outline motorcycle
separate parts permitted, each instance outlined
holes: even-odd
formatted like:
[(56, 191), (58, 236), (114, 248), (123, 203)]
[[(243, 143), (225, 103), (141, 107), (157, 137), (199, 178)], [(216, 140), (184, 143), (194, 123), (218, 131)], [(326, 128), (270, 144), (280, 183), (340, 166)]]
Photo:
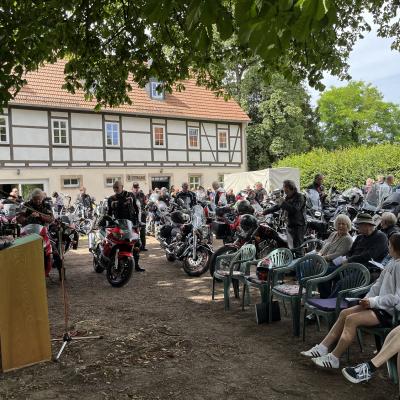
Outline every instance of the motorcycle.
[(206, 223), (206, 219), (203, 208), (197, 205), (192, 208), (190, 217), (179, 210), (171, 213), (171, 225), (164, 225), (160, 231), (160, 240), (161, 246), (165, 249), (167, 260), (172, 262), (178, 259), (183, 262), (183, 270), (190, 276), (199, 276), (207, 271), (210, 257), (213, 252), (211, 244), (211, 234), (209, 228)]
[(139, 240), (138, 229), (133, 227), (132, 221), (123, 219), (115, 220), (109, 217), (104, 217), (104, 222), (106, 225), (101, 227), (97, 233), (93, 232), (89, 233), (89, 250), (93, 255), (93, 267), (96, 273), (101, 273), (106, 269), (106, 277), (111, 286), (116, 287), (121, 287), (127, 283), (131, 277), (133, 269), (133, 251), (140, 251), (134, 246)]
[[(228, 243), (216, 250), (210, 259), (209, 269), (211, 277), (213, 276), (218, 256), (226, 254), (232, 254), (246, 244), (254, 244), (256, 248), (256, 258), (259, 259), (266, 257), (273, 249), (280, 247), (288, 247), (287, 241), (285, 237), (267, 224), (266, 222), (255, 222), (252, 228), (246, 231), (243, 230), (239, 225), (235, 235), (236, 240), (232, 243)], [(239, 218), (248, 217), (248, 215), (244, 215)], [(222, 234), (220, 231), (217, 236)]]

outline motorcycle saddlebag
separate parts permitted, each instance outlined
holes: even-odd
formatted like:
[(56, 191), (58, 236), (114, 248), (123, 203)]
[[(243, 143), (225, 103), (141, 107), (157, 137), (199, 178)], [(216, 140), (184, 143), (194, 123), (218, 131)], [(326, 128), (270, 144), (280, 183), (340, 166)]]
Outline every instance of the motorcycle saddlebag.
[(212, 224), (212, 231), (215, 235), (217, 239), (222, 239), (228, 236), (229, 236), (230, 230), (229, 226), (227, 223), (219, 221), (214, 221)]

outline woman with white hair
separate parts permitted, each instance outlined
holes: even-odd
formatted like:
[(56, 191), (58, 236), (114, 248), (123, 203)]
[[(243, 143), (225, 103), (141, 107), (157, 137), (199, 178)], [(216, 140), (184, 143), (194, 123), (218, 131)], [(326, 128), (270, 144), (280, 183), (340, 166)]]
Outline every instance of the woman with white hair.
[(351, 229), (351, 221), (348, 216), (343, 214), (339, 214), (336, 218), (334, 222), (334, 226), (335, 230), (325, 241), (322, 248), (318, 254), (322, 256), (327, 261), (331, 261), (339, 256), (343, 256), (347, 254), (351, 247), (353, 242), (349, 232)]
[[(327, 274), (329, 274), (337, 268), (331, 261), (340, 256), (345, 256), (350, 251), (353, 241), (349, 233), (351, 229), (351, 221), (348, 216), (339, 213), (334, 222), (335, 233), (333, 232), (324, 243), (322, 248), (318, 254), (322, 256), (326, 261), (330, 262)], [(332, 292), (332, 286), (334, 281), (320, 283), (318, 287), (321, 298), (328, 298)]]
[(386, 234), (387, 237), (390, 238), (392, 234), (397, 233), (399, 233), (399, 229), (396, 225), (397, 223), (397, 219), (396, 215), (390, 212), (384, 212), (381, 217), (381, 231)]

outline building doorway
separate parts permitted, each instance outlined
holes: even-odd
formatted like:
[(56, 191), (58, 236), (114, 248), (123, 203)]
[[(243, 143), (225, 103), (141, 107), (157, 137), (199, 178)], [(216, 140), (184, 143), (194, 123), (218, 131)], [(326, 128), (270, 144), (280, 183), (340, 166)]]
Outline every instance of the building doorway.
[(156, 189), (157, 188), (162, 189), (160, 188), (164, 187), (168, 189), (170, 188), (170, 176), (155, 176), (151, 177), (151, 186), (152, 190)]
[(38, 188), (44, 191), (46, 191), (48, 187), (48, 181), (26, 180), (28, 181), (0, 181), (0, 198), (7, 198), (9, 193), (11, 192), (12, 188), (17, 187), (20, 195), (25, 201), (29, 200), (30, 194), (34, 188)]

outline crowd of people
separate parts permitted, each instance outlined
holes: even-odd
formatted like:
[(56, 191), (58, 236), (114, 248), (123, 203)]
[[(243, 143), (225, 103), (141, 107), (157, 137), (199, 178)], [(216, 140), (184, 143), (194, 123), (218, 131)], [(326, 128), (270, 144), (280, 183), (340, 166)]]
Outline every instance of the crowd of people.
[[(354, 340), (358, 326), (374, 326), (391, 327), (395, 307), (400, 307), (400, 234), (398, 224), (398, 215), (386, 211), (381, 217), (379, 230), (375, 219), (369, 213), (359, 213), (353, 222), (357, 229), (357, 235), (354, 239), (350, 234), (352, 223), (348, 216), (342, 214), (337, 217), (334, 223), (335, 230), (324, 242), (318, 253), (329, 263), (327, 274), (333, 272), (340, 266), (355, 262), (362, 264), (372, 272), (371, 277), (372, 286), (366, 295), (357, 305), (344, 309), (327, 335), (317, 345), (301, 353), (319, 367), (337, 369), (340, 365), (340, 358)], [(113, 185), (114, 193), (109, 196), (107, 202), (107, 215), (113, 218), (131, 220), (134, 226), (139, 227), (140, 239), (134, 252), (135, 270), (141, 272), (145, 270), (139, 266), (140, 252), (146, 250), (146, 206), (152, 195), (169, 205), (172, 200), (179, 201), (189, 209), (199, 202), (208, 201), (215, 206), (225, 206), (239, 202), (245, 198), (261, 204), (267, 197), (267, 193), (260, 182), (236, 194), (230, 189), (227, 193), (218, 182), (213, 182), (212, 187), (207, 190), (201, 187), (194, 191), (190, 190), (188, 183), (184, 182), (180, 187), (153, 189), (146, 196), (138, 183), (133, 183), (130, 191), (124, 190), (122, 182), (116, 181)], [(293, 181), (287, 180), (283, 182), (283, 196), (278, 198), (275, 205), (263, 211), (264, 216), (281, 210), (286, 214), (288, 243), (292, 249), (300, 246), (304, 239), (306, 224), (305, 212), (306, 198), (298, 189)], [(62, 196), (55, 192), (51, 200), (41, 189), (34, 189), (18, 221), (22, 225), (32, 223), (47, 224), (53, 221), (53, 209), (59, 212), (64, 205)], [(400, 350), (400, 326), (389, 334), (381, 351), (369, 361), (356, 366), (343, 368), (342, 373), (350, 382), (357, 383), (369, 380), (377, 369)], [(394, 184), (394, 178), (390, 175), (386, 177), (381, 177), (375, 182), (371, 179), (367, 179), (363, 191), (369, 201), (379, 203), (392, 192), (399, 190)], [(335, 280), (317, 285), (321, 298), (334, 297), (339, 289)], [(322, 203), (327, 199), (323, 184), (324, 176), (318, 173), (309, 188), (317, 192)], [(1, 201), (0, 208), (10, 204), (18, 205), (23, 201), (17, 188), (13, 188), (8, 197)], [(82, 186), (77, 199), (86, 209), (93, 210), (94, 200)], [(376, 271), (371, 267), (370, 260), (382, 263), (383, 270)]]

